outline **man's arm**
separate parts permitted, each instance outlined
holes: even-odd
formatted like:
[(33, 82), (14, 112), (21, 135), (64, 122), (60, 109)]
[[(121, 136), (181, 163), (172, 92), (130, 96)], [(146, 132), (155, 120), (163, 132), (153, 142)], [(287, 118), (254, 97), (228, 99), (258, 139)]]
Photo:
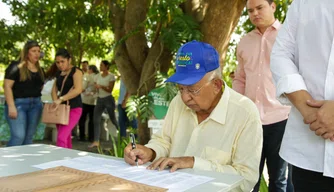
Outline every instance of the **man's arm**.
[(307, 100), (313, 100), (312, 96), (306, 91), (304, 90), (302, 90), (294, 92), (287, 94), (286, 95), (286, 96), (290, 101), (297, 109), (301, 114), (303, 117), (305, 122), (313, 123), (308, 121), (314, 121), (310, 119), (313, 118), (316, 113), (317, 113), (318, 109), (317, 107), (312, 107), (308, 105), (307, 104)]
[(235, 72), (235, 77), (232, 83), (232, 88), (239, 93), (243, 95), (245, 94), (245, 87), (246, 75), (244, 69), (244, 62), (241, 56), (240, 55), (240, 47), (238, 47), (237, 50), (237, 59), (238, 63), (237, 68)]
[(151, 162), (162, 157), (168, 157), (170, 151), (171, 145), (171, 140), (173, 116), (174, 111), (176, 102), (175, 101), (175, 97), (171, 102), (168, 109), (162, 129), (160, 129), (157, 133), (153, 134), (151, 139), (148, 144), (144, 145), (146, 146), (137, 145), (137, 149), (131, 150), (131, 146), (128, 146), (124, 151), (124, 158), (126, 162), (130, 164), (134, 164), (134, 160), (136, 155), (139, 157), (138, 162), (139, 164), (144, 163)]
[(279, 32), (272, 50), (270, 62), (270, 66), (272, 73), (274, 82), (276, 85), (276, 93), (279, 100), (283, 103), (292, 103), (303, 114), (306, 107), (306, 100), (312, 98), (308, 92), (303, 78), (299, 72), (299, 64), (295, 56), (295, 52), (297, 44), (296, 42), (297, 30), (300, 15), (299, 11), (300, 1), (297, 0), (292, 3), (287, 14), (286, 19)]
[(152, 161), (156, 160), (162, 157), (168, 157), (168, 156), (170, 152), (171, 144), (172, 146), (171, 141), (173, 125), (172, 126), (173, 118), (174, 108), (178, 106), (174, 106), (175, 104), (175, 97), (170, 104), (165, 118), (164, 120), (163, 127), (156, 133), (152, 135), (151, 139), (148, 144), (144, 145), (149, 148), (150, 148), (154, 151), (155, 151), (156, 156), (155, 157)]

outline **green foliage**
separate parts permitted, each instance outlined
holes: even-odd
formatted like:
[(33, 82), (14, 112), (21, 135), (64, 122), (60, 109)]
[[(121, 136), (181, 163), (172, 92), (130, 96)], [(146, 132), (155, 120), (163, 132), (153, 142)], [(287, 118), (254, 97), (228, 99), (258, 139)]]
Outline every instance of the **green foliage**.
[[(185, 14), (180, 7), (180, 4), (184, 2), (184, 0), (164, 0), (162, 1), (152, 1), (149, 7), (146, 20), (144, 21), (131, 31), (126, 34), (118, 41), (113, 45), (112, 49), (114, 50), (116, 46), (123, 42), (130, 37), (134, 35), (138, 32), (139, 28), (144, 26), (145, 30), (146, 37), (149, 43), (152, 44), (159, 38), (168, 49), (175, 53), (179, 47), (184, 43), (193, 40), (200, 40), (202, 37), (202, 35), (199, 28), (199, 24), (193, 20), (193, 18)], [(122, 6), (124, 1), (118, 3)]]
[(279, 0), (277, 1), (277, 0), (275, 1), (276, 5), (276, 8), (275, 17), (280, 21), (283, 23), (285, 19), (287, 11), (289, 7), (293, 0)]
[[(12, 14), (18, 18), (20, 23), (13, 26), (5, 26), (14, 31), (16, 35), (10, 36), (7, 35), (8, 41), (13, 43), (18, 42), (23, 42), (29, 39), (34, 39), (38, 41), (42, 44), (42, 50), (46, 52), (46, 60), (53, 60), (53, 52), (55, 48), (65, 47), (71, 52), (74, 57), (75, 63), (82, 59), (82, 57), (91, 58), (95, 56), (100, 57), (104, 57), (110, 52), (109, 48), (113, 42), (113, 37), (107, 34), (110, 27), (108, 16), (108, 8), (104, 6), (97, 6), (93, 8), (90, 1), (73, 1), (61, 0), (57, 1), (51, 0), (29, 1), (5, 0), (1, 0), (11, 7)], [(2, 52), (5, 43), (1, 41), (0, 44), (0, 52)], [(17, 53), (12, 52), (8, 55), (11, 57), (17, 57)]]
[(160, 92), (165, 101), (171, 101), (176, 95), (178, 91), (177, 87), (172, 83), (165, 83), (165, 82), (168, 77), (167, 75), (164, 75), (160, 73), (158, 73), (156, 77), (156, 83), (157, 81), (156, 87), (159, 88), (163, 88), (161, 92)]
[[(141, 121), (144, 122), (149, 121), (147, 120), (153, 116), (153, 106), (154, 104), (153, 97), (149, 95), (146, 95), (139, 97), (135, 95), (131, 96), (127, 102), (126, 107), (126, 111), (129, 118), (130, 119), (136, 118), (138, 114), (139, 116)], [(164, 83), (168, 76), (160, 73), (158, 73), (156, 77), (156, 83), (157, 81), (156, 87), (159, 88), (163, 88), (161, 92), (160, 92), (165, 101), (169, 101), (170, 102), (176, 95), (178, 90), (175, 84), (169, 83)]]
[(130, 97), (129, 98), (126, 104), (126, 111), (128, 116), (131, 120), (137, 117), (137, 115), (141, 117), (141, 122), (146, 122), (153, 114), (153, 98), (147, 95), (140, 96), (134, 95)]
[(163, 0), (161, 1), (152, 1), (151, 5), (148, 12), (148, 18), (146, 23), (147, 35), (148, 41), (152, 43), (155, 39), (155, 37), (160, 35), (160, 37), (165, 46), (167, 46), (172, 52), (176, 52), (179, 47), (184, 43), (191, 40), (200, 40), (202, 37), (199, 27), (199, 23), (195, 22), (193, 18), (185, 14), (180, 7), (180, 4), (184, 2), (184, 0)]
[[(98, 147), (98, 153), (101, 154), (109, 155), (121, 158), (125, 157), (124, 156), (124, 151), (125, 147), (130, 143), (129, 138), (120, 136), (120, 132), (118, 132), (117, 139), (116, 141), (112, 134), (111, 136), (110, 134), (112, 145), (112, 149), (107, 150), (108, 153), (106, 154), (104, 150), (103, 150), (101, 146)], [(135, 134), (137, 133), (137, 129), (131, 128), (133, 127), (128, 127), (129, 132)]]
[(16, 60), (18, 57), (20, 53), (20, 49), (16, 46), (16, 42), (21, 40), (23, 39), (24, 29), (21, 27), (17, 25), (12, 25), (10, 26), (6, 25), (5, 20), (0, 20), (0, 28), (3, 30), (0, 30), (0, 63), (9, 64), (11, 60)]
[(161, 37), (166, 46), (171, 50), (176, 51), (181, 45), (183, 43), (187, 42), (191, 40), (200, 40), (202, 36), (202, 35), (198, 29), (199, 27), (198, 23), (195, 22), (192, 17), (185, 15), (181, 15), (181, 14), (175, 16), (168, 26), (168, 28), (163, 28), (161, 32), (162, 33)]
[(268, 192), (268, 189), (267, 184), (262, 174), (260, 185), (260, 190), (259, 188), (260, 192)]
[(127, 140), (129, 139), (123, 138), (119, 138), (117, 143), (112, 135), (111, 137), (111, 140), (113, 144), (113, 148), (111, 152), (110, 150), (110, 155), (117, 157), (121, 157), (120, 158), (124, 157), (124, 150), (126, 146), (127, 146), (129, 141)]

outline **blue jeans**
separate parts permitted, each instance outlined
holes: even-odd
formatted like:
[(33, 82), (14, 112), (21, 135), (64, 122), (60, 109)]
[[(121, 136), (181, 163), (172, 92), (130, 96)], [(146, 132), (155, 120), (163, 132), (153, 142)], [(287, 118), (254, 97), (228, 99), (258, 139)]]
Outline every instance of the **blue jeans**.
[(8, 124), (9, 124), (11, 136), (7, 146), (16, 146), (21, 145), (32, 144), (33, 137), (36, 131), (39, 122), (41, 117), (43, 105), (41, 101), (40, 97), (35, 97), (31, 98), (18, 98), (14, 100), (17, 111), (17, 118), (13, 119), (9, 118), (8, 113), (8, 107), (5, 103), (5, 116)]
[(294, 187), (292, 181), (292, 165), (290, 164), (288, 164), (288, 172), (287, 185), (286, 192), (294, 192)]
[[(279, 152), (287, 120), (283, 121), (268, 125), (263, 125), (263, 145), (260, 166), (259, 170), (260, 174), (260, 178), (263, 170), (265, 161), (267, 166), (269, 178), (269, 188), (268, 186), (270, 192), (286, 192), (286, 187), (287, 183), (286, 176), (285, 177), (287, 164), (279, 155)], [(258, 182), (254, 187), (253, 192), (257, 192), (259, 190), (260, 180)]]
[(133, 128), (137, 128), (137, 123), (136, 119), (134, 119), (130, 121), (125, 110), (120, 103), (119, 105), (118, 103), (118, 115), (119, 113), (118, 120), (120, 129), (120, 133), (121, 137), (125, 137), (127, 136), (126, 131), (127, 127), (130, 126)]

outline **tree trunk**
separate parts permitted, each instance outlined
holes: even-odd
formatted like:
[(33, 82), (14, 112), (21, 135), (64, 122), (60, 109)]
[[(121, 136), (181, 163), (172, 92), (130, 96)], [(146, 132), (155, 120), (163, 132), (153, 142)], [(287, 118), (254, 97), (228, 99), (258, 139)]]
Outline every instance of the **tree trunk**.
[(202, 1), (198, 0), (188, 0), (186, 3), (186, 12), (199, 22), (201, 26), (201, 31), (203, 35), (203, 41), (208, 43), (215, 47), (218, 52), (220, 56), (220, 63), (223, 70), (224, 60), (231, 36), (237, 24), (242, 13), (242, 11), (246, 4), (246, 0), (206, 0)]
[(139, 115), (137, 122), (138, 122), (138, 128), (137, 132), (138, 136), (138, 140), (139, 144), (143, 145), (147, 144), (150, 139), (150, 128), (149, 130), (147, 122), (143, 123), (142, 123)]
[[(121, 74), (128, 91), (132, 94), (136, 94), (140, 96), (148, 94), (155, 86), (155, 76), (157, 71), (167, 72), (171, 64), (172, 55), (171, 51), (166, 48), (159, 38), (159, 30), (158, 30), (150, 48), (147, 46), (148, 42), (145, 36), (145, 25), (143, 25), (149, 6), (148, 0), (144, 0), (140, 3), (136, 0), (128, 0), (125, 9), (118, 5), (116, 0), (111, 1), (110, 7), (112, 15), (110, 16), (113, 27), (113, 31), (115, 35), (115, 40), (118, 44), (116, 47), (114, 60)], [(215, 47), (221, 56), (222, 61), (229, 43), (230, 38), (246, 3), (244, 0), (187, 0), (183, 5), (185, 12), (193, 17), (200, 25), (203, 36), (203, 41), (209, 43)], [(139, 116), (138, 121), (138, 133), (140, 144), (146, 144), (150, 138), (149, 130), (146, 123), (141, 123)]]

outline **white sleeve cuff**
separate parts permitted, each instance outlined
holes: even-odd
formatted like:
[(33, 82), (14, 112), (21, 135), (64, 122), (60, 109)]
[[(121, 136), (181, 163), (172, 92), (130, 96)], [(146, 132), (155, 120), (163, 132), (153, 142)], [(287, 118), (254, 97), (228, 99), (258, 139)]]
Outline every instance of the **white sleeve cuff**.
[(194, 157), (194, 165), (193, 167), (194, 169), (205, 170), (209, 171), (212, 170), (211, 166), (211, 162), (210, 162), (207, 160), (203, 159), (199, 157)]
[(289, 100), (285, 95), (290, 93), (302, 90), (306, 90), (307, 92), (307, 88), (304, 81), (302, 76), (299, 74), (291, 74), (283, 77), (277, 82), (276, 93), (277, 98), (282, 104), (286, 104), (291, 105), (291, 103)]
[(154, 152), (155, 150), (156, 156), (154, 160), (153, 158), (153, 161), (158, 159), (163, 156), (161, 150), (159, 150), (159, 147), (153, 144), (146, 144), (145, 146), (153, 150)]

